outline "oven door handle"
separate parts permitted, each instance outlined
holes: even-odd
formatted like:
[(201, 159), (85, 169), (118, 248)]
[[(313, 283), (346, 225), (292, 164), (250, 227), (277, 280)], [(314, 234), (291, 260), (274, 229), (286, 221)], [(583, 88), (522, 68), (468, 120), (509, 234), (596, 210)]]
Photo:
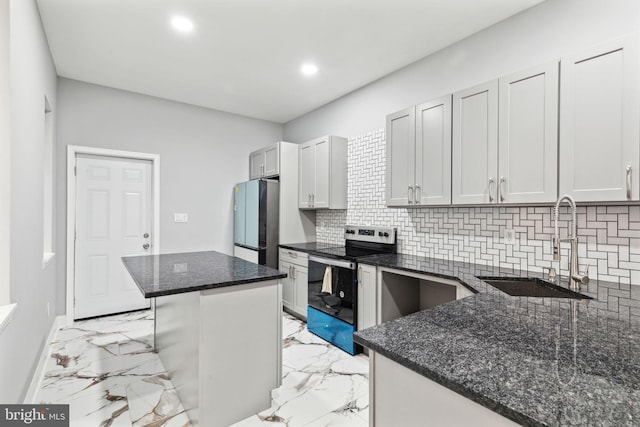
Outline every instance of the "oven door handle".
[(356, 263), (348, 261), (334, 259), (322, 258), (314, 256), (309, 256), (308, 260), (319, 263), (348, 269), (352, 270), (356, 270)]

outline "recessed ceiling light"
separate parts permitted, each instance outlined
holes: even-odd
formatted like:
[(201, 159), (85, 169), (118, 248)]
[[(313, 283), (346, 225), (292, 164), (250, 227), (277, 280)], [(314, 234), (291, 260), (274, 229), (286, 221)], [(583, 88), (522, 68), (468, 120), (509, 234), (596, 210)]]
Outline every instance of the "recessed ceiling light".
[(318, 70), (317, 66), (311, 63), (307, 63), (303, 65), (302, 66), (300, 70), (304, 75), (312, 75), (316, 74)]
[(189, 32), (193, 30), (194, 26), (193, 22), (187, 18), (183, 16), (175, 16), (171, 19), (171, 23), (174, 28), (179, 31), (184, 32)]

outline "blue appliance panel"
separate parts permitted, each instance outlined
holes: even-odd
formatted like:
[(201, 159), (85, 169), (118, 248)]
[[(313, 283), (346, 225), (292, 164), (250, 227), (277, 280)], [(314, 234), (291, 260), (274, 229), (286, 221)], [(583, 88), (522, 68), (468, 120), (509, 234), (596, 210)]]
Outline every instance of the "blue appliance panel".
[(246, 198), (245, 241), (245, 245), (256, 248), (259, 247), (259, 224), (260, 202), (260, 180), (246, 181)]
[(245, 225), (246, 199), (246, 183), (235, 184), (234, 189), (234, 243), (237, 244), (244, 245), (246, 240)]
[(330, 342), (350, 354), (354, 355), (356, 350), (352, 335), (356, 330), (355, 326), (341, 320), (309, 306), (308, 309), (307, 326), (309, 331)]

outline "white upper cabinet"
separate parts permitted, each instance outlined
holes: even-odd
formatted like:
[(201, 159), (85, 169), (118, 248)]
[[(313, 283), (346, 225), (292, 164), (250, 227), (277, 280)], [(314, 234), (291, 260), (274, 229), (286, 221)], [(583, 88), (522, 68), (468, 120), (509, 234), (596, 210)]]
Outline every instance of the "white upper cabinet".
[(497, 79), (453, 94), (452, 176), (452, 203), (457, 204), (473, 204), (492, 203), (496, 201), (497, 182), (498, 116), (498, 81)]
[[(328, 208), (330, 203), (329, 196), (330, 198), (330, 151), (329, 147), (330, 143), (329, 137), (315, 142), (315, 188), (312, 194), (312, 202), (314, 208)], [(345, 177), (346, 175), (346, 162), (345, 164)]]
[(265, 148), (255, 151), (250, 154), (250, 179), (267, 178), (279, 176), (280, 172), (280, 168), (279, 161), (280, 157), (279, 153), (280, 143), (276, 143)]
[(506, 76), (499, 79), (499, 159), (497, 179), (498, 183), (498, 203), (531, 203), (554, 202), (557, 198), (557, 169), (558, 147), (557, 133), (558, 129), (558, 61), (539, 66)]
[(299, 148), (299, 208), (311, 208), (312, 204), (311, 198), (315, 185), (315, 148), (314, 144), (304, 143)]
[(414, 198), (415, 172), (415, 107), (411, 107), (386, 116), (386, 198), (387, 206), (406, 206), (413, 202)]
[(347, 139), (335, 136), (326, 136), (301, 144), (299, 150), (299, 209), (347, 209)]
[(387, 116), (386, 129), (386, 198), (387, 206), (402, 206), (415, 207), (431, 205), (445, 205), (451, 203), (451, 96), (449, 95), (398, 112)]
[(558, 62), (552, 62), (519, 72), (455, 93), (453, 111), (452, 202), (458, 204), (528, 203), (547, 203), (557, 200), (558, 118)]
[(451, 109), (452, 99), (451, 94), (438, 99), (416, 106), (416, 140), (415, 163), (415, 205), (442, 205), (451, 203), (451, 127), (452, 113)]
[(640, 133), (639, 112), (639, 83), (640, 73), (637, 34), (598, 46), (581, 53), (563, 58), (561, 62), (560, 155), (559, 161), (560, 179), (560, 194), (569, 194), (577, 201), (616, 201), (639, 200), (639, 137)]

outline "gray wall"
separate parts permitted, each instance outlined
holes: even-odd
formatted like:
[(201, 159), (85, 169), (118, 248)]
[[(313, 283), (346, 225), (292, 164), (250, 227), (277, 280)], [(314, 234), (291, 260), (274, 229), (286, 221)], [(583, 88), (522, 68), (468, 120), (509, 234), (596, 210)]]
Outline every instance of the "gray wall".
[(11, 139), (10, 130), (11, 107), (10, 102), (10, 27), (9, 22), (10, 14), (10, 0), (0, 0), (0, 305), (9, 302), (10, 264), (10, 208), (11, 202), (10, 197), (11, 193), (10, 188), (11, 177), (10, 164), (10, 143)]
[(540, 4), (387, 76), (337, 100), (285, 124), (285, 141), (301, 142), (326, 134), (354, 137), (385, 126), (385, 116), (390, 113), (488, 80), (512, 72), (549, 61), (605, 40), (636, 31), (640, 28), (640, 0), (548, 0)]
[[(56, 91), (56, 74), (34, 0), (10, 0), (10, 34), (11, 146), (11, 194), (10, 281), (11, 301), (18, 304), (13, 320), (0, 335), (0, 402), (8, 403), (22, 401), (28, 387), (47, 335), (53, 321), (55, 298), (55, 263), (50, 263), (45, 270), (42, 265), (43, 247), (43, 177), (44, 97), (47, 96), (55, 111)], [(51, 315), (47, 317), (47, 303), (51, 303)]]
[[(233, 222), (232, 189), (235, 183), (247, 180), (249, 175), (248, 156), (250, 152), (282, 139), (282, 125), (96, 85), (60, 78), (58, 82), (57, 183), (57, 253), (66, 254), (66, 145), (76, 145), (160, 154), (160, 250), (164, 253), (206, 250), (214, 250), (231, 254), (233, 247)], [(65, 312), (65, 258), (61, 255), (58, 259), (58, 313)], [(189, 223), (173, 223), (173, 213), (189, 213)]]

